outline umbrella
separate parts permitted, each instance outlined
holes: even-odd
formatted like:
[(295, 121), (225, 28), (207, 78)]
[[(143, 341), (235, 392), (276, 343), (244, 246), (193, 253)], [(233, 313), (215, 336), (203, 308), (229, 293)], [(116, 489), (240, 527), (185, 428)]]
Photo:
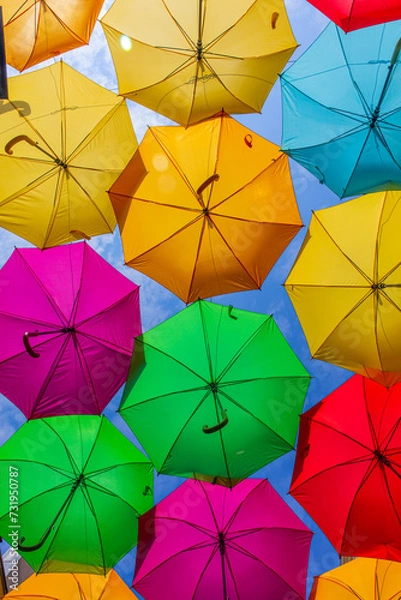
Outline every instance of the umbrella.
[(82, 3), (77, 0), (50, 0), (1, 0), (4, 13), (4, 30), (6, 45), (7, 63), (20, 71), (60, 54), (88, 43), (97, 18), (104, 0), (86, 0)]
[(234, 484), (234, 480), (244, 478), (293, 448), (298, 427), (300, 414), (309, 384), (310, 377), (283, 337), (271, 316), (236, 309), (203, 301), (197, 301), (165, 322), (136, 338), (131, 368), (119, 410), (121, 415), (133, 431), (160, 473), (186, 476), (198, 473), (216, 478), (227, 478), (229, 486)]
[(315, 579), (314, 585), (311, 593), (310, 600), (352, 600), (352, 598), (359, 600), (395, 600), (401, 597), (401, 564), (395, 561), (377, 560), (370, 558), (358, 558), (351, 562), (321, 575)]
[(314, 6), (320, 10), (346, 32), (370, 26), (395, 20), (401, 19), (401, 6), (399, 0), (307, 0)]
[(78, 572), (104, 574), (135, 546), (137, 539), (137, 517), (151, 508), (153, 504), (153, 468), (148, 459), (103, 416), (76, 415), (27, 421), (0, 449), (0, 477), (2, 489), (11, 490), (0, 499), (0, 535), (17, 549), (36, 572)]
[(137, 145), (125, 100), (88, 79), (63, 62), (57, 62), (51, 66), (9, 79), (9, 101), (0, 102), (0, 170), (8, 175), (0, 178), (0, 225), (42, 248), (114, 231), (116, 220), (106, 191), (126, 165)]
[(105, 576), (89, 574), (71, 573), (50, 573), (34, 575), (11, 591), (5, 596), (5, 600), (117, 600), (137, 600), (137, 596), (132, 593), (131, 591), (114, 570), (110, 570)]
[(250, 479), (242, 482), (233, 490), (195, 481), (187, 481), (139, 519), (139, 536), (136, 568), (133, 587), (148, 600), (201, 600), (208, 598), (215, 600), (263, 600), (267, 598), (299, 600), (305, 598), (305, 586), (309, 549), (312, 533), (294, 513), (265, 479)]
[(356, 374), (319, 403), (302, 415), (295, 467), (290, 492), (316, 522), (340, 554), (346, 556), (362, 556), (401, 561), (401, 423), (400, 416), (401, 384), (388, 388)]
[(364, 193), (392, 189), (401, 189), (401, 107), (399, 89), (400, 76), (401, 20), (346, 34), (333, 24), (329, 25), (317, 39), (291, 67), (282, 75), (283, 121), (282, 149), (342, 198)]
[(183, 125), (189, 125), (214, 114), (223, 108), (227, 113), (242, 113), (261, 112), (263, 104), (278, 76), (297, 46), (288, 19), (283, 0), (243, 0), (236, 4), (228, 0), (199, 0), (189, 3), (166, 0), (116, 0), (101, 21), (116, 69), (120, 94), (137, 102)]
[(128, 373), (135, 335), (141, 332), (139, 305), (139, 288), (105, 261), (85, 241), (76, 244), (52, 248), (43, 252), (34, 248), (16, 249), (0, 271), (0, 325), (2, 333), (0, 344), (0, 391), (20, 408), (27, 418), (31, 418), (76, 413), (100, 413), (124, 382)]
[(198, 299), (235, 291), (260, 288), (266, 276), (280, 255), (302, 226), (292, 185), (287, 158), (276, 145), (255, 134), (223, 112), (215, 117), (186, 129), (182, 127), (153, 127), (149, 129), (137, 152), (110, 191), (121, 234), (126, 264), (144, 273), (169, 289), (187, 303)]
[(309, 231), (285, 285), (302, 325), (313, 357), (335, 364), (376, 380), (384, 385), (391, 385), (401, 380), (401, 277), (399, 259), (401, 251), (399, 229), (401, 214), (401, 192), (383, 192), (368, 195), (313, 213)]

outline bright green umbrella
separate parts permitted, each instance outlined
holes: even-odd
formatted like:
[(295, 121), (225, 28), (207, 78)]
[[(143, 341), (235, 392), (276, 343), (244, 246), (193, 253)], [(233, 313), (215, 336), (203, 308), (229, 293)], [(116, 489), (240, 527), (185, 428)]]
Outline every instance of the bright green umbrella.
[(148, 459), (103, 416), (74, 416), (29, 420), (0, 448), (0, 535), (16, 549), (18, 543), (20, 553), (36, 571), (47, 572), (51, 571), (105, 573), (133, 548), (137, 540), (137, 517), (153, 506), (153, 467)]
[(134, 354), (130, 372), (119, 411), (153, 461), (159, 473), (190, 476), (194, 473), (214, 478), (217, 483), (225, 482), (231, 486), (236, 480), (244, 478), (293, 448), (304, 400), (311, 379), (282, 335), (271, 316), (250, 312), (199, 300), (162, 324), (136, 338)]

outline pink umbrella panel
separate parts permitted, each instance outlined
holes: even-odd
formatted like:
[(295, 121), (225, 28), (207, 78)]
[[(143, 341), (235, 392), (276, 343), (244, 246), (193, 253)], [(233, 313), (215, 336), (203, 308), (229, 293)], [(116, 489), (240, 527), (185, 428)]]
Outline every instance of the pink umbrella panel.
[(138, 286), (124, 276), (100, 256), (85, 241), (75, 244), (51, 248), (43, 251), (35, 248), (16, 249), (0, 271), (0, 391), (20, 409), (28, 419), (70, 414), (100, 414), (124, 382), (128, 372), (135, 337), (141, 333), (141, 327)]
[(305, 599), (306, 577), (312, 532), (302, 522), (266, 480), (256, 479), (245, 479), (232, 489), (199, 481), (188, 480), (162, 501), (140, 518), (136, 570), (132, 587), (148, 600), (201, 600), (208, 598), (215, 600), (258, 600), (290, 598), (294, 600)]

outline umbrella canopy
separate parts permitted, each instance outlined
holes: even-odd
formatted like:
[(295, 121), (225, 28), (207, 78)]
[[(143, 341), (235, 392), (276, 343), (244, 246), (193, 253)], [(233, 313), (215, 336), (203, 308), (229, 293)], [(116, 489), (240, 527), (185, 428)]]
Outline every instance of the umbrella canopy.
[(97, 18), (104, 0), (86, 0), (82, 3), (78, 0), (22, 0), (1, 0), (4, 13), (4, 30), (7, 60), (8, 64), (20, 71), (60, 54), (88, 43)]
[(401, 21), (360, 30), (348, 35), (331, 23), (298, 60), (282, 75), (283, 119), (282, 149), (342, 198), (364, 193), (390, 189), (401, 189), (401, 106), (398, 82), (400, 78)]
[(11, 591), (5, 596), (5, 600), (117, 600), (137, 600), (137, 596), (131, 591), (114, 570), (110, 570), (105, 576), (89, 574), (73, 573), (59, 573), (55, 574), (49, 573), (45, 574), (33, 575), (26, 581), (18, 585), (17, 589)]
[(315, 579), (311, 594), (310, 600), (350, 600), (354, 598), (358, 600), (395, 600), (401, 597), (401, 564), (397, 562), (364, 558), (358, 558), (351, 562), (321, 575)]
[(330, 208), (317, 211), (313, 214), (308, 234), (285, 285), (302, 325), (313, 357), (335, 364), (376, 380), (384, 385), (391, 385), (401, 380), (401, 275), (399, 259), (401, 248), (399, 225), (401, 217), (401, 191), (367, 195)]
[(126, 264), (146, 274), (169, 289), (187, 303), (198, 299), (235, 291), (259, 288), (270, 270), (285, 248), (302, 226), (293, 189), (287, 158), (276, 145), (255, 134), (223, 112), (212, 118), (186, 129), (182, 127), (154, 127), (149, 129), (136, 154), (111, 189), (110, 193), (121, 233)]
[(401, 19), (401, 5), (399, 0), (307, 0), (314, 6), (320, 10), (346, 32), (370, 26), (395, 20)]
[(0, 501), (0, 535), (17, 549), (36, 572), (78, 572), (104, 574), (135, 546), (137, 539), (137, 517), (151, 508), (153, 504), (153, 467), (148, 459), (104, 417), (87, 415), (81, 416), (53, 417), (28, 421), (0, 448), (0, 481), (3, 489), (18, 490), (15, 501), (6, 493)]
[(139, 536), (136, 568), (133, 587), (148, 600), (201, 600), (208, 598), (215, 600), (263, 600), (267, 598), (291, 598), (298, 600), (305, 598), (305, 583), (310, 545), (312, 533), (293, 512), (266, 480), (250, 479), (242, 482), (233, 490), (195, 481), (187, 481), (139, 519)]
[(87, 414), (101, 412), (124, 382), (128, 373), (135, 336), (141, 332), (139, 305), (139, 288), (110, 265), (84, 242), (50, 249), (43, 252), (34, 248), (16, 249), (0, 271), (0, 326), (2, 333), (0, 344), (0, 391), (20, 408), (27, 418), (32, 418), (74, 413)]
[(0, 170), (8, 176), (0, 178), (0, 225), (41, 248), (52, 246), (79, 239), (86, 239), (97, 234), (113, 232), (116, 221), (107, 190), (126, 165), (137, 145), (125, 100), (88, 79), (63, 62), (58, 62), (48, 67), (9, 79), (9, 101), (0, 102)]
[(401, 427), (400, 416), (401, 384), (388, 388), (356, 374), (326, 398), (302, 415), (296, 461), (290, 493), (307, 511), (323, 531), (340, 554), (346, 556), (362, 556), (401, 561)]
[(205, 474), (215, 478), (224, 477), (231, 486), (235, 479), (242, 479), (293, 448), (304, 399), (309, 385), (310, 377), (283, 337), (271, 316), (240, 310), (203, 301), (198, 301), (176, 315), (136, 339), (132, 364), (119, 411), (151, 458), (160, 473), (189, 476), (195, 473)]
[(242, 113), (261, 112), (262, 106), (276, 79), (297, 46), (288, 19), (283, 0), (243, 0), (234, 3), (229, 0), (198, 0), (190, 3), (174, 0), (117, 0), (101, 20), (116, 69), (120, 94), (137, 102), (183, 125), (189, 125), (214, 114), (223, 108), (227, 113)]

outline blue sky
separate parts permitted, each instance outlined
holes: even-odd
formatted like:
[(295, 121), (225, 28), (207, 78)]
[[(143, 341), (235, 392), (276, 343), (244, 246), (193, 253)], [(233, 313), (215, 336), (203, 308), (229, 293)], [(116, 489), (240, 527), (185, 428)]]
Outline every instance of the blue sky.
[[(305, 404), (306, 409), (318, 402), (351, 375), (348, 371), (311, 359), (306, 342), (292, 306), (282, 285), (298, 252), (311, 217), (311, 211), (339, 203), (338, 198), (301, 167), (292, 162), (291, 166), (294, 186), (302, 218), (305, 225), (281, 257), (269, 275), (261, 291), (243, 292), (212, 299), (225, 304), (232, 304), (237, 307), (274, 315), (278, 325), (295, 352), (313, 377)], [(118, 232), (114, 235), (100, 236), (92, 240), (91, 245), (119, 270), (141, 286), (141, 307), (144, 331), (151, 328), (183, 308), (184, 304), (169, 292), (146, 277), (123, 265), (123, 257)], [(291, 452), (255, 475), (268, 477), (274, 486), (297, 513), (315, 532), (308, 575), (308, 590), (315, 575), (337, 566), (339, 562), (337, 553), (303, 510), (288, 494), (295, 452)], [(101, 27), (97, 24), (89, 46), (63, 55), (64, 60), (79, 71), (107, 88), (117, 91), (117, 84), (111, 59)], [(327, 19), (305, 0), (287, 0), (286, 5), (295, 36), (300, 46), (294, 55), (292, 60), (305, 50), (327, 24)], [(278, 144), (281, 140), (280, 86), (278, 82), (265, 103), (262, 114), (247, 115), (236, 118), (255, 132)], [(139, 142), (149, 125), (170, 124), (166, 119), (129, 101), (133, 125)], [(0, 414), (1, 418), (0, 441), (5, 441), (24, 420), (20, 412), (5, 399), (0, 401)], [(29, 244), (3, 230), (0, 234), (0, 265), (4, 264), (14, 247)], [(155, 501), (159, 500), (174, 489), (182, 480), (174, 477), (160, 476), (155, 479)], [(105, 413), (128, 437), (133, 438), (125, 424), (115, 412), (121, 396), (121, 391), (115, 398)], [(127, 583), (131, 583), (134, 564), (132, 553), (118, 565), (117, 570)], [(8, 74), (15, 75), (15, 71), (11, 68)], [(106, 1), (105, 8), (112, 2)]]

